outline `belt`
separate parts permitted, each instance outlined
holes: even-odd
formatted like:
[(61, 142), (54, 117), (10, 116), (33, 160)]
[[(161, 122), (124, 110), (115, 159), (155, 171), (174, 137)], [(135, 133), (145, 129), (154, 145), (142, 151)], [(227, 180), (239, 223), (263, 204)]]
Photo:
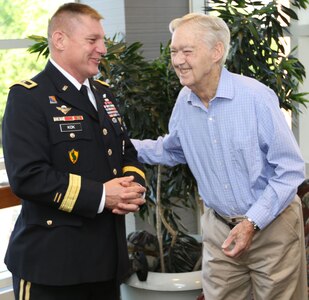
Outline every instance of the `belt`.
[(226, 216), (222, 216), (215, 211), (214, 210), (214, 214), (218, 220), (222, 221), (222, 222), (230, 227), (230, 229), (234, 228), (236, 225), (245, 219), (247, 219), (243, 216), (231, 217)]

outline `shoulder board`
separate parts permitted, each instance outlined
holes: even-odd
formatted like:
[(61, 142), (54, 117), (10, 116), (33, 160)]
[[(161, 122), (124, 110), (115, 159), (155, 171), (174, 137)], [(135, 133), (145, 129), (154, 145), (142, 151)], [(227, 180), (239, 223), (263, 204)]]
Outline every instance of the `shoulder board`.
[(104, 81), (100, 80), (97, 79), (97, 80), (94, 81), (101, 83), (100, 84), (107, 86), (108, 88), (110, 85)]
[(20, 85), (28, 89), (32, 89), (34, 87), (38, 85), (37, 83), (31, 80), (23, 80), (21, 81), (13, 84), (9, 87), (11, 88), (16, 85)]

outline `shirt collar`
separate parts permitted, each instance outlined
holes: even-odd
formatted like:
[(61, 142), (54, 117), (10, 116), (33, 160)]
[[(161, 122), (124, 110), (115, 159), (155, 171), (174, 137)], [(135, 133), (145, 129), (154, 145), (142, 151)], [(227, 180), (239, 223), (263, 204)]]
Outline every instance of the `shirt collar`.
[(90, 84), (88, 78), (85, 80), (83, 84), (81, 84), (71, 75), (60, 66), (51, 58), (50, 57), (50, 61), (67, 79), (78, 89), (76, 90), (80, 90), (80, 89), (82, 85), (86, 85), (89, 89), (90, 88)]
[[(232, 77), (232, 73), (227, 70), (226, 68), (222, 68), (217, 90), (215, 97), (210, 101), (212, 101), (218, 98), (232, 100), (234, 95), (234, 89)], [(200, 103), (200, 99), (190, 90), (190, 92), (187, 98), (187, 101), (192, 103), (194, 105), (195, 103), (195, 105)]]
[(216, 94), (214, 98), (223, 98), (232, 100), (234, 96), (234, 90), (232, 77), (232, 73), (227, 70), (226, 68), (222, 68), (222, 69), (217, 90)]

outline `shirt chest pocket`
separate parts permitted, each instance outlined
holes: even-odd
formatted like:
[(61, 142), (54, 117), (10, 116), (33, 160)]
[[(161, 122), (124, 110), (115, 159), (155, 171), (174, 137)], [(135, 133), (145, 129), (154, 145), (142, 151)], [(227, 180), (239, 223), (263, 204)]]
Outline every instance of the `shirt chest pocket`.
[(244, 171), (248, 174), (255, 172), (257, 165), (259, 162), (260, 155), (258, 151), (259, 147), (257, 143), (253, 138), (249, 136), (249, 137), (244, 136), (242, 140), (240, 140), (236, 143), (231, 143), (230, 153), (231, 153), (231, 159), (234, 167), (239, 170)]
[(51, 152), (52, 162), (59, 170), (74, 173), (81, 173), (93, 169), (96, 146), (94, 142), (93, 129), (85, 123), (79, 122), (69, 122), (67, 123), (63, 123), (55, 124), (51, 129), (51, 137), (52, 145)]

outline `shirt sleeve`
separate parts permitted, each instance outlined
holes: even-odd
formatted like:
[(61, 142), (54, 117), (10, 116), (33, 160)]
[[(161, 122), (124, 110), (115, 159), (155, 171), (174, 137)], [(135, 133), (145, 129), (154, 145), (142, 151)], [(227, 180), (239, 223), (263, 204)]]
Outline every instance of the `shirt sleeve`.
[(186, 160), (182, 149), (180, 140), (177, 131), (177, 126), (179, 119), (179, 107), (176, 103), (171, 116), (169, 123), (169, 133), (164, 136), (160, 136), (155, 140), (147, 139), (143, 140), (139, 140), (133, 139), (131, 140), (138, 153), (138, 157), (141, 162), (153, 165), (154, 164), (160, 164), (170, 166), (174, 166), (178, 164), (186, 164)]
[(259, 142), (262, 154), (264, 155), (266, 161), (265, 168), (269, 168), (268, 172), (272, 172), (272, 176), (269, 177), (266, 187), (260, 197), (245, 214), (250, 218), (262, 229), (266, 227), (271, 222), (289, 205), (296, 195), (297, 187), (304, 181), (304, 162), (301, 155), (300, 150), (292, 132), (289, 127), (282, 112), (279, 107), (277, 97), (272, 90), (269, 90), (270, 96), (266, 101), (257, 101), (258, 127)]

